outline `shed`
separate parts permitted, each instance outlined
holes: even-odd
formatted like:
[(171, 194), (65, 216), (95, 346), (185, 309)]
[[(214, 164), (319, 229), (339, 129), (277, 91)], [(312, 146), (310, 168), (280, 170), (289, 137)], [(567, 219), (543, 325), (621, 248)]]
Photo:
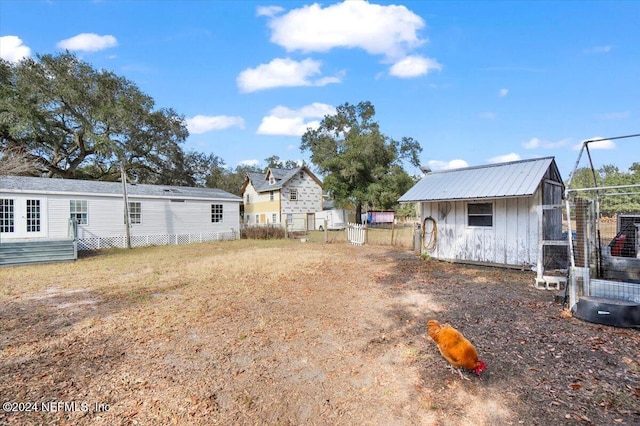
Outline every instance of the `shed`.
[[(126, 233), (122, 182), (96, 181), (9, 176), (2, 176), (0, 180), (0, 243), (23, 241), (69, 239), (70, 220), (77, 225), (77, 246), (79, 250), (126, 246)], [(240, 217), (239, 208), (242, 198), (219, 189), (161, 185), (127, 184), (131, 245), (136, 246), (175, 244), (239, 238)]]
[(419, 203), (422, 231), (421, 251), (437, 259), (502, 266), (515, 266), (519, 267), (535, 265), (543, 258), (543, 245), (548, 241), (562, 241), (562, 197), (564, 185), (553, 157), (541, 158), (432, 172), (428, 173), (398, 200), (403, 203), (414, 202)]

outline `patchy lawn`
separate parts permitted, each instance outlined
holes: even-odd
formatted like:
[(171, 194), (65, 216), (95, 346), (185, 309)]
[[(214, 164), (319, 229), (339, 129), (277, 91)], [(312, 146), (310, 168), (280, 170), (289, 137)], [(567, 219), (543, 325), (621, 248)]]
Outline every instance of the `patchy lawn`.
[[(105, 252), (70, 263), (0, 269), (0, 402), (16, 402), (0, 413), (0, 424), (363, 424), (431, 425), (560, 424), (640, 424), (640, 331), (600, 326), (565, 317), (550, 292), (533, 289), (533, 273), (461, 266), (420, 259), (410, 252), (379, 246), (243, 240), (239, 241)], [(463, 380), (448, 370), (434, 343), (426, 337), (425, 320), (432, 318), (453, 324), (473, 342), (488, 368), (484, 375)]]

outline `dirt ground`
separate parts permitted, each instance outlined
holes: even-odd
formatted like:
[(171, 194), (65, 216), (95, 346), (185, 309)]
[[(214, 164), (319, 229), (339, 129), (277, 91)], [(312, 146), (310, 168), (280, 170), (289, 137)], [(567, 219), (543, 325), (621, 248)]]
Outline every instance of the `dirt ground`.
[[(640, 330), (616, 328), (587, 323), (564, 315), (552, 292), (532, 288), (533, 273), (456, 265), (419, 258), (411, 252), (388, 247), (294, 242), (255, 242), (243, 241), (105, 252), (73, 263), (0, 269), (0, 424), (147, 425), (173, 424), (378, 425), (473, 425), (640, 424)], [(488, 369), (479, 377), (467, 372), (465, 380), (451, 371), (426, 333), (425, 321), (432, 318), (453, 324), (474, 344)]]

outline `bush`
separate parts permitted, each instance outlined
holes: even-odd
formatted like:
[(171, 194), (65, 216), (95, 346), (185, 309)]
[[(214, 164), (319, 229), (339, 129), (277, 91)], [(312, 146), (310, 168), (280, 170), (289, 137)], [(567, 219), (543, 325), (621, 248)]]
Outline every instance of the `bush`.
[(241, 230), (241, 239), (283, 239), (285, 236), (285, 231), (283, 227), (274, 225), (266, 225), (262, 226), (248, 226)]

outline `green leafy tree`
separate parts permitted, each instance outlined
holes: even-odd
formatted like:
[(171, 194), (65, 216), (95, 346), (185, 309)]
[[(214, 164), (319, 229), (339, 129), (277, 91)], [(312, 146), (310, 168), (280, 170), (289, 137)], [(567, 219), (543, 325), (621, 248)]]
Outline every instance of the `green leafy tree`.
[(310, 152), (312, 162), (324, 178), (324, 188), (340, 206), (352, 202), (356, 207), (356, 221), (360, 220), (363, 205), (386, 209), (395, 205), (400, 195), (410, 188), (414, 182), (402, 167), (402, 161), (408, 161), (417, 167), (419, 163), (418, 156), (422, 149), (416, 140), (404, 136), (399, 142), (381, 133), (378, 123), (374, 121), (375, 109), (371, 102), (365, 101), (355, 105), (346, 103), (336, 108), (336, 114), (325, 116), (317, 129), (308, 129), (302, 137), (301, 150)]
[(67, 52), (55, 55), (38, 55), (36, 59), (26, 59), (17, 64), (2, 63), (0, 70), (0, 130), (2, 149), (21, 148), (46, 169), (48, 177), (89, 177), (114, 180), (119, 177), (120, 167), (124, 166), (128, 174), (140, 183), (159, 183), (192, 184), (193, 178), (183, 173), (186, 159), (180, 145), (189, 136), (183, 118), (171, 109), (155, 109), (154, 99), (141, 92), (131, 81), (104, 70), (97, 71), (89, 64)]

